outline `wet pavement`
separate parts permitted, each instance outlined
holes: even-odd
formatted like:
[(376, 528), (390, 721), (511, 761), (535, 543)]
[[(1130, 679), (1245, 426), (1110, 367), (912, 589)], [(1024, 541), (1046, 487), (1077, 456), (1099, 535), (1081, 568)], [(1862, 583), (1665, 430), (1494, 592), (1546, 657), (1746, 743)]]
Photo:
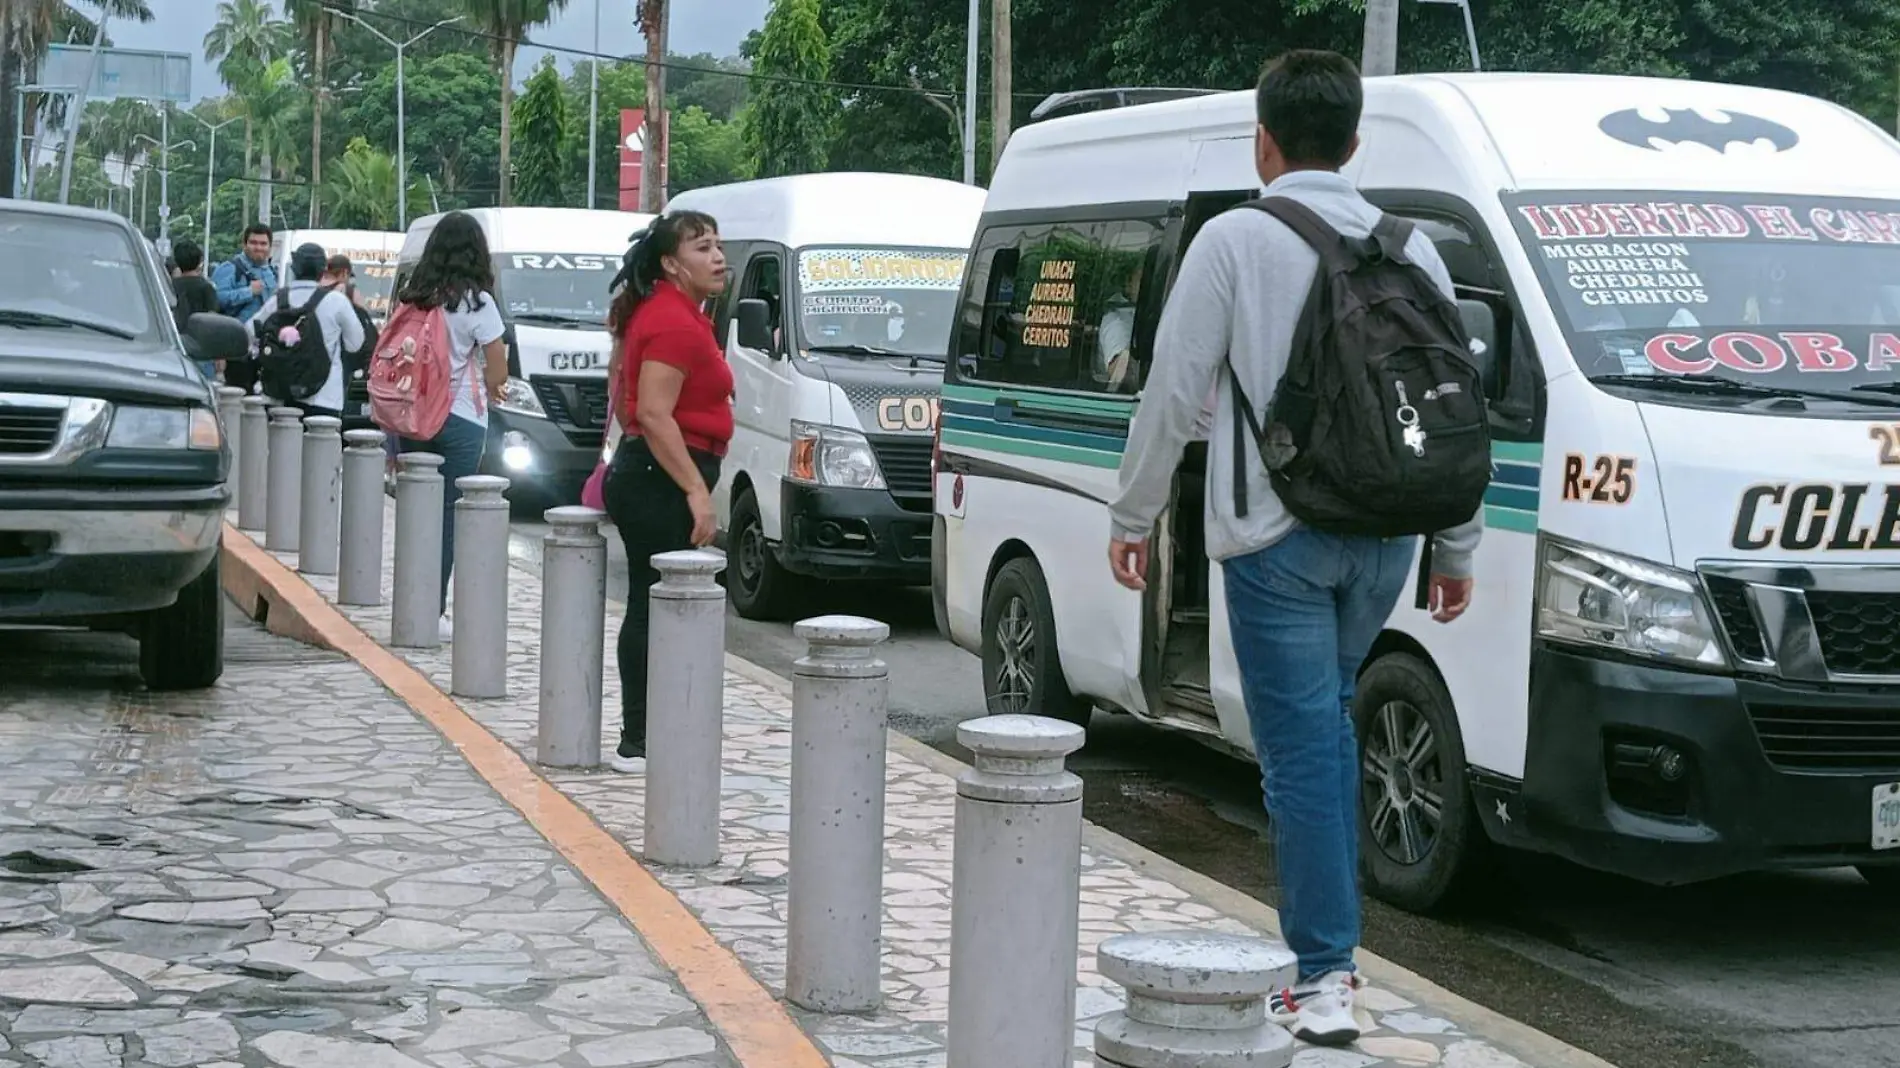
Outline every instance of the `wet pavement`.
[(450, 745), (351, 661), (265, 634), (230, 611), (228, 670), (218, 688), (195, 695), (150, 695), (137, 689), (137, 647), (121, 636), (0, 630), (0, 1063), (63, 1068), (234, 1068), (510, 1068), (534, 1065), (715, 1067), (735, 1064), (703, 1017), (624, 919), (570, 868), (540, 834), (478, 778)]

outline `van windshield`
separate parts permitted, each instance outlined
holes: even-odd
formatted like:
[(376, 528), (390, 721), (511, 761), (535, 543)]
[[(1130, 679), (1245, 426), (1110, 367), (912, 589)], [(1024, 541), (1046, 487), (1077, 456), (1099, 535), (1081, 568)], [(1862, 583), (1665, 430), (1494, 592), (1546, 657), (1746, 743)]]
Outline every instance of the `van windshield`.
[(968, 251), (961, 249), (840, 246), (802, 249), (798, 256), (798, 317), (801, 345), (807, 349), (831, 349), (943, 360), (947, 353)]
[(352, 281), (365, 307), (374, 317), (385, 317), (388, 313), (396, 270), (393, 257), (386, 260), (352, 257)]
[(518, 321), (560, 323), (593, 326), (604, 325), (610, 302), (608, 286), (619, 266), (620, 254), (540, 252), (517, 252), (496, 255), (497, 297), (509, 317)]
[(1900, 382), (1900, 201), (1770, 195), (1622, 192), (1508, 194), (1504, 201), (1584, 373), (1593, 378), (1659, 375), (1722, 378), (1768, 387), (1836, 390)]

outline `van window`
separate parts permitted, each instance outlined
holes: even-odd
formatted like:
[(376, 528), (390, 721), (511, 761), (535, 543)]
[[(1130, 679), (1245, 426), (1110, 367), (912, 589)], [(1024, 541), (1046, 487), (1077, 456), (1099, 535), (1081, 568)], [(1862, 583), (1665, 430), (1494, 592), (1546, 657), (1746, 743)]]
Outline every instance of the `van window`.
[(969, 251), (963, 248), (912, 248), (888, 246), (802, 247), (797, 254), (797, 324), (802, 345), (810, 349), (862, 354), (869, 352), (942, 361), (947, 351)]
[(979, 269), (987, 268), (980, 342), (973, 354), (965, 344), (960, 371), (967, 377), (988, 381), (1133, 396), (1139, 389), (1151, 351), (1152, 327), (1138, 315), (1145, 289), (1154, 284), (1164, 230), (1157, 223), (1131, 220), (1081, 224), (1053, 223), (994, 230), (985, 235), (978, 248)]
[(782, 337), (784, 295), (782, 262), (775, 253), (763, 253), (756, 256), (748, 266), (740, 294), (741, 299), (761, 299), (768, 305), (777, 343), (774, 350), (784, 352)]
[(1508, 357), (1498, 368), (1489, 399), (1496, 414), (1506, 417), (1502, 424), (1494, 420), (1493, 435), (1514, 441), (1534, 431), (1533, 440), (1541, 440), (1541, 427), (1534, 426), (1540, 406), (1542, 377), (1537, 355), (1529, 333), (1517, 319), (1509, 298), (1509, 283), (1505, 270), (1471, 226), (1456, 217), (1435, 212), (1400, 210), (1396, 213), (1414, 223), (1435, 245), (1461, 299), (1479, 299), (1491, 304), (1499, 316), (1500, 341)]

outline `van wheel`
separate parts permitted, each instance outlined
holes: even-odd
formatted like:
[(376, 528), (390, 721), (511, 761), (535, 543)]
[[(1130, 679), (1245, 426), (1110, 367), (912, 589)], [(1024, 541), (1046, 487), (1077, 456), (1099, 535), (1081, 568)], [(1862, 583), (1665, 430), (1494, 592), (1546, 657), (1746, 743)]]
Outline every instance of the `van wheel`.
[(1465, 756), (1450, 696), (1434, 672), (1414, 655), (1397, 653), (1383, 656), (1363, 672), (1356, 689), (1352, 715), (1360, 743), (1359, 825), (1363, 871), (1369, 893), (1402, 909), (1424, 914), (1454, 903), (1489, 842), (1476, 817), (1468, 786)]
[(180, 591), (174, 604), (145, 615), (140, 635), (140, 673), (147, 687), (155, 692), (209, 688), (217, 682), (223, 672), (224, 599), (217, 556), (202, 574)]
[(1887, 891), (1900, 891), (1900, 864), (1886, 865), (1863, 864), (1856, 867), (1857, 873), (1872, 887)]
[(790, 611), (799, 585), (798, 577), (781, 567), (765, 534), (754, 491), (749, 487), (742, 491), (733, 504), (727, 540), (729, 559), (725, 583), (732, 603), (742, 617), (753, 620), (775, 621), (783, 619)]
[(1020, 714), (1043, 716), (1086, 726), (1093, 710), (1092, 702), (1071, 693), (1062, 670), (1052, 609), (1042, 573), (1032, 558), (1011, 559), (998, 571), (985, 602), (982, 653), (986, 705), (989, 715)]

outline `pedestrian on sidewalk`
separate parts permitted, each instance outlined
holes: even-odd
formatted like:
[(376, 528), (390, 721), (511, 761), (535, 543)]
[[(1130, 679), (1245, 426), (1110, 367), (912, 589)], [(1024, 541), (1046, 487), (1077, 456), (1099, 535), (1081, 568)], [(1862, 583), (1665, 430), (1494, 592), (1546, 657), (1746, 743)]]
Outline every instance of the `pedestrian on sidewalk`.
[[(1407, 584), (1419, 545), (1417, 537), (1382, 538), (1324, 532), (1292, 517), (1259, 456), (1258, 434), (1236, 430), (1211, 434), (1207, 472), (1205, 549), (1222, 566), (1232, 637), (1276, 842), (1284, 936), (1300, 962), (1295, 987), (1272, 998), (1275, 1017), (1308, 1042), (1341, 1046), (1356, 1041), (1354, 954), (1362, 926), (1358, 885), (1358, 745), (1350, 711), (1356, 675)], [(1313, 246), (1268, 211), (1246, 209), (1222, 213), (1203, 226), (1186, 253), (1154, 342), (1154, 358), (1120, 469), (1121, 494), (1111, 507), (1110, 564), (1119, 583), (1144, 589), (1151, 532), (1168, 499), (1179, 462), (1213, 386), (1221, 420), (1238, 420), (1270, 403), (1292, 359), (1296, 332), (1320, 263)], [(1256, 166), (1269, 197), (1289, 197), (1346, 238), (1367, 238), (1383, 217), (1339, 172), (1357, 149), (1364, 88), (1354, 64), (1334, 52), (1294, 51), (1268, 66), (1257, 87)], [(1481, 510), (1468, 523), (1434, 537), (1429, 585), (1434, 620), (1449, 622), (1464, 612), (1472, 596), (1471, 560), (1482, 528)], [(1414, 230), (1402, 246), (1402, 261), (1424, 270), (1449, 301), (1454, 289), (1431, 240)]]
[[(276, 265), (270, 260), (273, 234), (268, 224), (257, 222), (248, 225), (243, 232), (240, 251), (213, 271), (211, 280), (216, 289), (221, 313), (248, 322), (275, 295), (279, 282)], [(252, 393), (257, 383), (254, 353), (252, 357), (234, 361), (224, 368), (226, 383)]]
[(343, 292), (328, 283), (328, 260), (323, 247), (307, 242), (293, 251), (290, 260), (291, 281), (273, 295), (271, 302), (249, 322), (254, 337), (262, 340), (269, 329), (281, 329), (285, 322), (296, 319), (302, 309), (314, 302), (309, 318), (321, 335), (322, 353), (329, 365), (321, 387), (305, 398), (275, 397), (271, 399), (298, 408), (306, 416), (342, 417), (344, 402), (344, 353), (360, 350), (366, 342), (362, 327)]
[(661, 578), (649, 561), (655, 554), (706, 546), (713, 541), (716, 523), (710, 494), (734, 430), (734, 376), (703, 305), (726, 288), (726, 265), (715, 219), (703, 213), (684, 211), (664, 215), (637, 237), (611, 287), (615, 292), (608, 318), (610, 330), (618, 337), (616, 412), (624, 434), (608, 468), (603, 487), (604, 504), (624, 543), (630, 586), (616, 653), (621, 682), (622, 732), (611, 766), (619, 772), (634, 773), (645, 770), (648, 591)]
[[(218, 313), (220, 306), (216, 287), (202, 275), (203, 251), (195, 242), (185, 239), (177, 242), (174, 248), (174, 263), (178, 273), (172, 279), (177, 324), (182, 334), (193, 315), (203, 313)], [(208, 381), (215, 382), (224, 361), (198, 361), (198, 366)]]
[[(442, 528), (440, 641), (452, 641), (452, 625), (446, 610), (454, 557), (454, 506), (460, 495), (455, 480), (479, 473), (487, 439), (488, 405), (499, 402), (508, 376), (503, 320), (494, 295), (493, 261), (481, 223), (465, 212), (455, 211), (443, 216), (427, 239), (422, 255), (394, 302), (420, 309), (443, 309), (449, 336), (451, 408), (440, 430), (429, 440), (399, 439), (398, 452), (425, 452), (443, 456), (440, 472), (444, 482)], [(345, 309), (353, 324), (362, 329), (353, 305)]]

